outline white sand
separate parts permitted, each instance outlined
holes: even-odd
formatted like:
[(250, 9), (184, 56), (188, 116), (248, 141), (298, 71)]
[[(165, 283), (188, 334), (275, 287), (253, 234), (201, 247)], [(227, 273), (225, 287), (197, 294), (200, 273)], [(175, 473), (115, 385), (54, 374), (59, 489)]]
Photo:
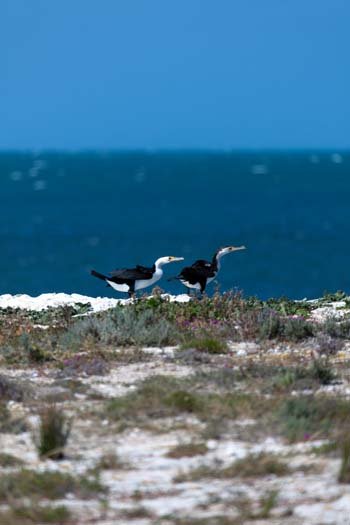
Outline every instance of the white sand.
[[(34, 297), (24, 294), (12, 295), (8, 294), (0, 295), (0, 308), (18, 308), (22, 309), (40, 311), (51, 307), (55, 308), (60, 306), (69, 305), (73, 306), (78, 303), (85, 304), (90, 303), (92, 311), (96, 312), (106, 310), (114, 307), (119, 304), (124, 305), (132, 302), (132, 299), (116, 299), (104, 297), (91, 297), (78, 294), (52, 293), (47, 293)], [(175, 295), (163, 294), (162, 297), (167, 299), (171, 302), (188, 302), (190, 299), (187, 294)]]

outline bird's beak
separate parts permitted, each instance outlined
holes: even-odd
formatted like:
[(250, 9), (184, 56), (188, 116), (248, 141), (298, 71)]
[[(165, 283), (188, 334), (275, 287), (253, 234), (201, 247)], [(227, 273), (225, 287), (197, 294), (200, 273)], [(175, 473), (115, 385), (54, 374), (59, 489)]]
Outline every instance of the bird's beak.
[(243, 250), (247, 248), (245, 246), (241, 246), (237, 247), (231, 246), (230, 249), (231, 252), (236, 251)]
[(178, 257), (170, 256), (169, 258), (169, 262), (175, 262), (182, 261), (185, 259), (182, 257)]

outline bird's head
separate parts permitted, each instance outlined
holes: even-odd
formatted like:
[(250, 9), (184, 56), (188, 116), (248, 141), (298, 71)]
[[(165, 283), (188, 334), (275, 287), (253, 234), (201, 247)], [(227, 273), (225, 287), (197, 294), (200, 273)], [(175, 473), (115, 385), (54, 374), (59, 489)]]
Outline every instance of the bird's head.
[(246, 247), (244, 246), (239, 246), (237, 247), (233, 246), (229, 246), (227, 247), (223, 247), (218, 250), (216, 254), (216, 257), (220, 257), (219, 258), (227, 254), (232, 253), (232, 252), (246, 249)]
[(170, 263), (175, 262), (183, 261), (184, 259), (183, 257), (167, 256), (159, 258), (155, 263), (155, 266), (159, 268), (166, 264)]

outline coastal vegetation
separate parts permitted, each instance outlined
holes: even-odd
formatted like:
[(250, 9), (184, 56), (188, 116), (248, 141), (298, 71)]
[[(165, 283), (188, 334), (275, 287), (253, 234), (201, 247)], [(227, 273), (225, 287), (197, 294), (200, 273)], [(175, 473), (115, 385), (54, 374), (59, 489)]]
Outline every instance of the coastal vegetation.
[[(246, 522), (284, 516), (285, 523), (302, 523), (303, 518), (291, 509), (301, 504), (299, 488), (286, 500), (283, 487), (285, 482), (301, 486), (310, 503), (329, 502), (326, 496), (329, 485), (339, 498), (350, 493), (350, 400), (348, 395), (350, 379), (350, 303), (344, 293), (328, 294), (317, 301), (292, 301), (286, 298), (263, 301), (236, 293), (221, 294), (176, 304), (156, 291), (153, 296), (98, 313), (91, 312), (88, 305), (66, 306), (39, 312), (5, 309), (0, 311), (0, 435), (4, 444), (0, 457), (0, 522), (5, 524), (56, 523), (85, 523), (79, 502), (88, 501), (92, 506), (92, 520), (141, 520), (145, 523), (165, 523), (171, 525), (212, 523), (241, 525)], [(181, 514), (181, 497), (201, 493), (201, 503), (194, 505), (189, 515)], [(170, 512), (154, 503), (163, 496), (172, 500), (174, 511)], [(206, 520), (205, 511), (211, 512), (214, 519)], [(114, 506), (115, 498), (125, 504)], [(325, 494), (317, 492), (321, 483)]]

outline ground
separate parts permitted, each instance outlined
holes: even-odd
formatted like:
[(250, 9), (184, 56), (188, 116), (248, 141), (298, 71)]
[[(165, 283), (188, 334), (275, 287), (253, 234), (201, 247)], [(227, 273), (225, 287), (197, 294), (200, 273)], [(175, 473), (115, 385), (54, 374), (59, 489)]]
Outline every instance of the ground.
[(151, 299), (143, 298), (135, 303), (112, 304), (113, 308), (93, 313), (87, 304), (78, 303), (39, 311), (14, 307), (0, 309), (0, 525), (13, 525), (37, 523), (167, 525), (227, 525), (256, 524), (311, 525), (350, 525), (350, 316), (348, 298), (343, 293), (329, 294), (315, 302), (299, 302), (282, 299), (263, 302), (234, 293), (177, 304), (156, 293)]

